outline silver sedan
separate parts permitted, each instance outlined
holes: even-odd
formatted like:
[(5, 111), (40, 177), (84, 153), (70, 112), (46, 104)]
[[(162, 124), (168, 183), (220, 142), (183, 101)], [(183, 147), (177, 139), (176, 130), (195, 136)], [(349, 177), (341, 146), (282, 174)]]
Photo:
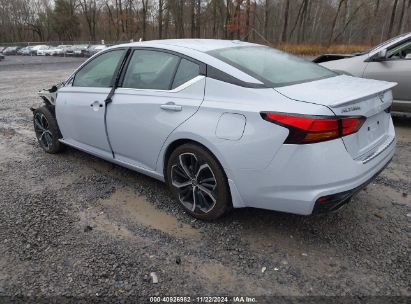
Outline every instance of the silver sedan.
[(313, 61), (335, 71), (359, 77), (388, 81), (399, 83), (393, 90), (394, 101), (392, 110), (394, 111), (411, 113), (411, 33), (407, 33), (386, 41), (375, 47), (364, 52), (349, 55), (333, 54), (324, 54)]

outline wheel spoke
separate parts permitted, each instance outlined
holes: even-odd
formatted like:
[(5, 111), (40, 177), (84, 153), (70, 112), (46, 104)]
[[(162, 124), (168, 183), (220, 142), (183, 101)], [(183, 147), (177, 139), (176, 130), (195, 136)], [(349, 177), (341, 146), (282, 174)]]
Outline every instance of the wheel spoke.
[(191, 180), (192, 176), (192, 175), (189, 169), (186, 165), (183, 160), (183, 155), (185, 154), (181, 154), (180, 156), (179, 154), (179, 160), (180, 166), (184, 171), (188, 178), (189, 177)]
[(46, 141), (47, 145), (47, 147), (50, 147), (52, 144), (52, 136), (51, 132), (47, 130), (47, 131), (44, 132), (44, 137)]
[(198, 169), (196, 173), (196, 176), (194, 176), (198, 179), (200, 174), (201, 174), (202, 171), (207, 169), (210, 170), (210, 166), (209, 168), (208, 164), (202, 164)]
[(190, 179), (189, 181), (183, 182), (172, 181), (172, 185), (177, 188), (184, 188), (188, 186), (191, 186), (192, 184)]
[(193, 211), (194, 212), (196, 208), (197, 204), (197, 198), (196, 187), (194, 187), (192, 188), (193, 198), (193, 205), (191, 211)]
[(48, 128), (48, 122), (45, 116), (43, 115), (41, 115), (41, 123), (44, 129), (47, 130)]
[(200, 180), (199, 182), (202, 184), (211, 183), (209, 182), (214, 183), (215, 183), (215, 178), (213, 177), (208, 177), (210, 178), (205, 178)]
[(44, 128), (41, 124), (37, 118), (36, 116), (34, 123), (35, 123), (35, 127), (39, 128), (38, 129), (38, 131), (44, 132), (45, 129)]
[(208, 196), (213, 202), (214, 204), (216, 201), (216, 200), (214, 196), (211, 191), (201, 185), (198, 185), (198, 189)]

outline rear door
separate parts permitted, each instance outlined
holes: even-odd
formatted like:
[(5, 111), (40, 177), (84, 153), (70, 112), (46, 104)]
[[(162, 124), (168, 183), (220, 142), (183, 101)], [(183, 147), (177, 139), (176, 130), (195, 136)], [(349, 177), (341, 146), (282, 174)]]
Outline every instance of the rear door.
[(201, 75), (201, 64), (189, 58), (183, 58), (173, 53), (151, 49), (136, 49), (131, 56), (120, 87), (116, 91), (112, 101), (107, 107), (107, 126), (110, 142), (116, 159), (135, 166), (151, 170), (155, 169), (158, 155), (165, 141), (171, 132), (196, 112), (203, 100), (205, 83), (205, 76)]
[(367, 64), (363, 77), (372, 79), (376, 79), (397, 82), (398, 84), (393, 90), (393, 96), (395, 100), (407, 101), (411, 101), (411, 39), (409, 39), (388, 49), (387, 54), (387, 59), (383, 61), (372, 61)]
[(59, 126), (65, 142), (95, 153), (104, 153), (111, 156), (111, 152), (107, 138), (105, 127), (104, 115), (105, 109), (105, 100), (111, 90), (114, 76), (123, 57), (126, 50), (122, 49), (116, 49), (104, 53), (91, 60), (76, 73), (71, 84), (61, 88), (58, 92), (56, 104), (56, 113)]

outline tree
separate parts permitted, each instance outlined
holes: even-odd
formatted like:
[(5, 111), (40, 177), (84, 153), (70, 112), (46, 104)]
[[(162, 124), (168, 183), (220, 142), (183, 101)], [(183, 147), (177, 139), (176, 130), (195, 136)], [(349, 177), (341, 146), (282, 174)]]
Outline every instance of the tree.
[(394, 0), (393, 6), (392, 8), (390, 20), (388, 32), (388, 37), (392, 36), (394, 24), (395, 17), (398, 3), (398, 0)]
[(59, 40), (68, 40), (66, 41), (74, 40), (78, 36), (79, 28), (79, 22), (78, 17), (75, 13), (76, 5), (76, 0), (55, 0), (55, 6), (52, 17), (53, 21), (53, 28), (58, 36)]
[(282, 29), (281, 41), (284, 42), (286, 41), (287, 37), (287, 32), (288, 22), (289, 14), (290, 0), (285, 0), (284, 18), (283, 31)]
[(79, 0), (79, 3), (88, 26), (89, 33), (91, 42), (96, 40), (96, 31), (97, 13), (98, 11), (97, 4), (96, 0)]

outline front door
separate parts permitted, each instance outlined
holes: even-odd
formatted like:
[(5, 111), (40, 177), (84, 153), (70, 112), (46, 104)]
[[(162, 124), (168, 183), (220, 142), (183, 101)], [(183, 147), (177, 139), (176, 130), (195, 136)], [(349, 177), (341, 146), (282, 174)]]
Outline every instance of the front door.
[(177, 55), (161, 51), (137, 49), (133, 53), (126, 71), (121, 87), (116, 90), (112, 103), (108, 104), (107, 115), (107, 126), (109, 137), (115, 157), (119, 161), (148, 170), (154, 170), (159, 153), (165, 141), (172, 131), (196, 112), (203, 100), (205, 83), (205, 76), (201, 76), (199, 64), (188, 59), (181, 58)]
[(105, 100), (111, 90), (114, 76), (121, 61), (125, 53), (123, 48), (103, 53), (92, 60), (82, 67), (75, 75), (72, 84), (59, 89), (56, 104), (56, 114), (60, 130), (63, 136), (63, 140), (67, 143), (97, 154), (101, 154), (112, 155), (107, 138), (105, 127), (104, 115), (105, 109)]
[(373, 61), (368, 63), (364, 72), (364, 77), (374, 79), (389, 81), (398, 83), (398, 85), (393, 88), (393, 96), (396, 101), (411, 101), (411, 40), (408, 40), (392, 47), (387, 52), (387, 60), (377, 62)]

